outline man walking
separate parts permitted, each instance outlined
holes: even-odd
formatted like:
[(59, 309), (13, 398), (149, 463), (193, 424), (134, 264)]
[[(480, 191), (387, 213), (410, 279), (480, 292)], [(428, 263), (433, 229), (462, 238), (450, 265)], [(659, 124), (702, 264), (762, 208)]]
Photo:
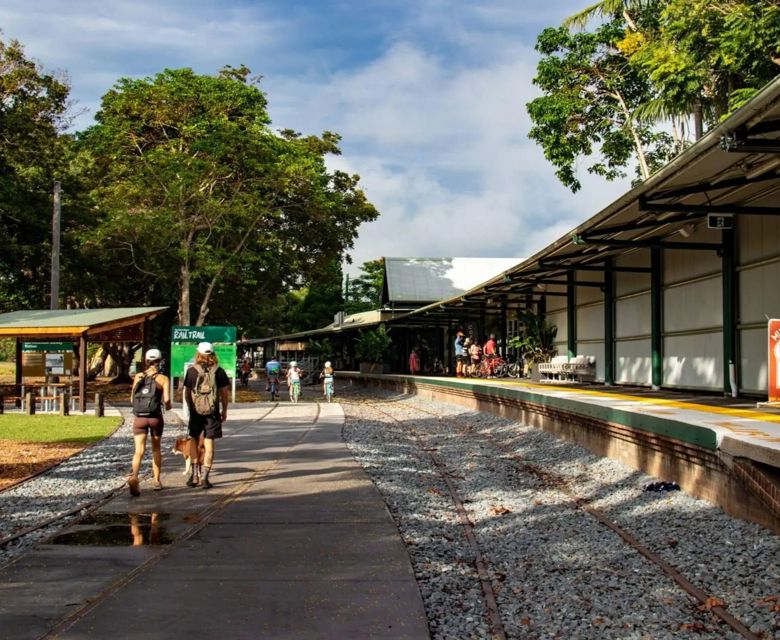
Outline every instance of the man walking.
[[(191, 475), (186, 485), (192, 487), (199, 485), (205, 489), (213, 487), (208, 477), (213, 464), (215, 447), (214, 440), (222, 437), (222, 425), (227, 419), (230, 381), (224, 369), (218, 365), (218, 360), (211, 343), (203, 342), (198, 345), (195, 364), (186, 371), (184, 383), (184, 395), (189, 411), (190, 458), (193, 462)], [(198, 453), (200, 445), (204, 446), (204, 459), (202, 471), (197, 467)]]

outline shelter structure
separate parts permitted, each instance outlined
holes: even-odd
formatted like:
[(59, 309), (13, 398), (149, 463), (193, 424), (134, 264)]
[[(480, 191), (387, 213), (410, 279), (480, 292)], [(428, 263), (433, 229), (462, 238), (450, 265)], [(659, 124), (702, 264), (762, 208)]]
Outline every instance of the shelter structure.
[(444, 349), (442, 326), (420, 326), (416, 321), (408, 325), (397, 320), (413, 310), (449, 296), (463, 293), (476, 285), (489, 279), (520, 262), (522, 258), (407, 258), (385, 257), (381, 300), (379, 309), (351, 315), (336, 314), (333, 323), (318, 329), (245, 342), (262, 346), (267, 357), (276, 356), (286, 361), (301, 358), (311, 340), (331, 339), (337, 348), (338, 368), (355, 367), (354, 343), (361, 330), (371, 330), (384, 323), (393, 323), (394, 360), (391, 364), (394, 370), (401, 371), (411, 346), (421, 346), (424, 365), (432, 365), (436, 359), (443, 359)]
[(78, 355), (78, 392), (79, 408), (82, 412), (86, 410), (87, 349), (89, 341), (108, 342), (141, 342), (145, 352), (149, 321), (166, 311), (168, 307), (137, 307), (131, 308), (96, 309), (27, 310), (0, 314), (0, 336), (16, 338), (17, 342), (16, 359), (16, 384), (22, 384), (22, 342), (26, 340), (45, 341), (73, 341)]
[(461, 323), (470, 318), (533, 311), (558, 327), (556, 348), (563, 355), (583, 354), (596, 357), (597, 379), (607, 383), (761, 395), (767, 392), (768, 374), (767, 318), (780, 316), (780, 144), (780, 75), (745, 105), (644, 182), (539, 252), (479, 286), (420, 308), (392, 322), (423, 325)]

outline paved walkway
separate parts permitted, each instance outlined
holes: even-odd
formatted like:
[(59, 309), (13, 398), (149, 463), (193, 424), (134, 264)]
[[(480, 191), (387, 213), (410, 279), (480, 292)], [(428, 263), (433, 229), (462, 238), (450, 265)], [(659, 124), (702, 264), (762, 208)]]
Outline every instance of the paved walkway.
[(344, 418), (340, 405), (258, 403), (254, 405), (233, 405), (223, 439), (218, 442), (212, 490), (186, 488), (181, 458), (165, 455), (162, 492), (153, 492), (146, 482), (138, 499), (121, 491), (90, 520), (69, 529), (66, 535), (39, 546), (0, 573), (0, 637), (7, 640), (49, 637), (80, 639), (135, 638), (150, 640), (169, 638), (228, 639), (290, 638), (428, 638), (427, 622), (406, 550), (380, 495), (346, 448), (340, 436)]

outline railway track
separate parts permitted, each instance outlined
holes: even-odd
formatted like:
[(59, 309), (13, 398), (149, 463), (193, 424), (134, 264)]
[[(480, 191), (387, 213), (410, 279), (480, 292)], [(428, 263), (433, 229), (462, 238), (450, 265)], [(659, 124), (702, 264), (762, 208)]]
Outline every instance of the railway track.
[[(767, 635), (757, 635), (735, 615), (729, 612), (725, 601), (697, 585), (697, 579), (685, 575), (673, 565), (577, 492), (571, 478), (562, 476), (529, 462), (510, 445), (505, 444), (489, 433), (468, 425), (455, 424), (440, 413), (401, 401), (386, 402), (383, 407), (373, 406), (372, 410), (403, 426), (419, 450), (417, 455), (427, 459), (429, 465), (437, 471), (447, 487), (457, 518), (463, 528), (464, 535), (472, 547), (477, 576), (483, 594), (485, 610), (491, 638), (506, 638), (506, 632), (502, 623), (499, 598), (493, 585), (500, 587), (501, 572), (496, 568), (489, 553), (479, 548), (477, 527), (464, 506), (472, 501), (468, 493), (462, 496), (460, 486), (467, 485), (463, 462), (448, 460), (440, 452), (436, 442), (442, 432), (455, 430), (458, 437), (471, 439), (474, 446), (487, 452), (485, 458), (492, 458), (512, 467), (514, 473), (533, 477), (542, 490), (560, 492), (567, 497), (570, 509), (587, 515), (614, 534), (616, 538), (605, 537), (605, 545), (611, 545), (617, 539), (628, 549), (642, 557), (698, 603), (696, 614), (704, 617), (710, 614), (716, 618), (723, 631), (750, 640), (759, 640)], [(362, 407), (374, 404), (375, 400), (363, 400), (357, 397), (347, 402)], [(698, 623), (691, 623), (686, 630), (699, 632)], [(436, 422), (436, 429), (425, 428), (432, 420)]]

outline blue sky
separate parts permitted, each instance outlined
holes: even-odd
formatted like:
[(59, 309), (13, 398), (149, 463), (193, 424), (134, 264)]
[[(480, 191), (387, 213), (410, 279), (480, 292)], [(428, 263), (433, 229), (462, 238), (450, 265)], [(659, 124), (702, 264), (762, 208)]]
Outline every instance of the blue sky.
[(524, 105), (538, 94), (532, 83), (538, 57), (533, 48), (537, 34), (591, 2), (587, 0), (549, 0), (542, 2), (511, 0), (344, 0), (340, 1), (226, 0), (131, 0), (4, 0), (0, 5), (0, 28), (5, 39), (17, 38), (48, 71), (59, 70), (68, 75), (79, 110), (76, 128), (88, 126), (102, 96), (120, 76), (148, 77), (166, 68), (191, 67), (200, 73), (213, 73), (225, 65), (245, 64), (262, 77), (261, 88), (267, 93), (273, 126), (317, 135), (326, 129), (342, 134), (342, 156), (331, 158), (330, 166), (360, 174), (365, 192), (381, 213), (379, 220), (362, 227), (354, 248), (352, 274), (362, 262), (382, 256), (459, 257), (525, 257), (533, 254), (617, 198), (629, 186), (580, 173), (584, 189), (573, 195), (560, 186), (538, 147), (526, 137), (531, 125)]

